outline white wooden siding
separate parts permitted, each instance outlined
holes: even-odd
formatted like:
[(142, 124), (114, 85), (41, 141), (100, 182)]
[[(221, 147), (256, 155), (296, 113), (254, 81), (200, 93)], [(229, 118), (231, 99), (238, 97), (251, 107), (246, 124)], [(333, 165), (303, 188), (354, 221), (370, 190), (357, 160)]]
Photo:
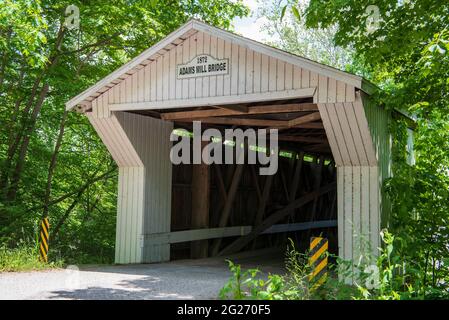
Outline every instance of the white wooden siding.
[[(142, 236), (146, 234), (150, 234), (170, 231), (171, 221), (171, 217), (172, 165), (169, 157), (171, 145), (170, 139), (170, 135), (173, 129), (172, 123), (152, 118), (124, 112), (120, 112), (116, 115), (120, 124), (124, 129), (135, 150), (140, 156), (144, 164), (145, 169), (144, 178), (144, 188), (135, 190), (139, 194), (143, 192), (144, 200), (144, 210), (142, 230), (138, 230), (138, 236)], [(151, 262), (168, 261), (170, 256), (169, 245), (152, 245), (149, 243), (143, 243), (143, 255), (142, 262)]]
[[(382, 185), (385, 179), (389, 178), (392, 174), (392, 170), (391, 166), (392, 162), (391, 152), (392, 144), (392, 138), (388, 127), (391, 120), (391, 112), (382, 107), (375, 105), (368, 96), (362, 95), (363, 100), (364, 112), (369, 128), (374, 146), (374, 150), (379, 164), (379, 183)], [(381, 227), (388, 227), (389, 217), (391, 209), (391, 205), (386, 194), (382, 188), (380, 197), (381, 215)]]
[(169, 139), (173, 127), (171, 123), (152, 118), (129, 113), (119, 112), (110, 113), (109, 117), (104, 116), (101, 100), (97, 98), (93, 103), (93, 111), (87, 114), (90, 121), (103, 141), (119, 167), (118, 201), (117, 212), (116, 247), (115, 263), (135, 263), (168, 261), (170, 256), (169, 244), (152, 245), (144, 242), (144, 235), (170, 231), (171, 203), (171, 163), (169, 157), (171, 143)]
[[(160, 56), (107, 91), (112, 97), (120, 96), (120, 99), (107, 100), (112, 110), (118, 110), (118, 105), (127, 106), (119, 110), (136, 110), (145, 102), (164, 102), (182, 99), (187, 107), (194, 100), (208, 98), (212, 104), (215, 97), (240, 96), (250, 95), (255, 93), (282, 92), (302, 88), (316, 88), (313, 102), (329, 103), (338, 102), (353, 102), (355, 98), (355, 88), (339, 80), (331, 79), (327, 77), (275, 58), (260, 53), (248, 48), (203, 32), (197, 32)], [(219, 59), (225, 58), (229, 59), (229, 71), (228, 75), (198, 77), (187, 79), (176, 79), (176, 65), (187, 63), (199, 54), (209, 54)], [(222, 103), (223, 99), (219, 99), (216, 103)], [(102, 111), (105, 116), (109, 110)], [(107, 94), (103, 93), (98, 99)], [(152, 108), (158, 107), (154, 103)]]
[[(357, 263), (361, 256), (365, 256), (369, 253), (377, 255), (380, 242), (381, 205), (379, 201), (381, 194), (381, 184), (382, 180), (379, 175), (379, 154), (375, 149), (361, 96), (357, 92), (354, 102), (339, 102), (347, 92), (342, 90), (338, 83), (330, 80), (325, 87), (320, 85), (318, 95), (323, 94), (323, 89), (327, 91), (328, 101), (334, 100), (334, 103), (319, 103), (318, 106), (329, 142), (337, 167), (338, 219), (339, 256), (344, 259), (351, 260)], [(368, 242), (371, 247), (371, 253), (366, 246)], [(355, 279), (345, 279), (349, 282)]]

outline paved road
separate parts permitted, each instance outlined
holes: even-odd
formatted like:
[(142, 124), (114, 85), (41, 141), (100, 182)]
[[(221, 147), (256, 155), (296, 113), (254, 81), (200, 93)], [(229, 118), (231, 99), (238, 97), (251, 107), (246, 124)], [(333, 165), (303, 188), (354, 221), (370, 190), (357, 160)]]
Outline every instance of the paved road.
[[(212, 258), (208, 259), (175, 261), (169, 263), (110, 266), (81, 267), (79, 272), (71, 269), (13, 273), (0, 273), (0, 299), (217, 299), (220, 288), (226, 283), (230, 275), (226, 264), (222, 258)], [(282, 272), (282, 259), (275, 255), (270, 255), (264, 254), (252, 254), (235, 257), (236, 261), (244, 267), (251, 268), (259, 265), (264, 273), (273, 272)]]

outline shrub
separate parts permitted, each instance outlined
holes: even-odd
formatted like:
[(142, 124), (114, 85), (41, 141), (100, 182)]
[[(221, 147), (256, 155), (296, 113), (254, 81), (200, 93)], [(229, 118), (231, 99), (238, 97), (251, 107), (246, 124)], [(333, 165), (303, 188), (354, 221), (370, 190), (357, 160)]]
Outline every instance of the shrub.
[(41, 270), (51, 268), (55, 268), (62, 267), (64, 261), (58, 260), (53, 262), (45, 263), (39, 260), (39, 253), (37, 248), (29, 245), (24, 244), (20, 244), (19, 246), (13, 249), (8, 248), (4, 247), (0, 247), (0, 272), (24, 271), (37, 270)]

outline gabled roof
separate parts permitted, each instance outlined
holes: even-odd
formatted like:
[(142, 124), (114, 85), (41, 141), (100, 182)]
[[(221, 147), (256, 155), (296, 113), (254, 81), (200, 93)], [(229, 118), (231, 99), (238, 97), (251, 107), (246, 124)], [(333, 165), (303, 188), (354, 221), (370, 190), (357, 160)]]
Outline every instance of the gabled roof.
[(79, 105), (87, 105), (98, 96), (111, 88), (150, 63), (160, 56), (181, 43), (189, 37), (199, 31), (213, 35), (263, 54), (270, 56), (323, 75), (339, 80), (364, 91), (369, 94), (374, 90), (374, 86), (359, 76), (330, 67), (311, 60), (267, 45), (209, 25), (198, 20), (192, 19), (157, 43), (92, 86), (70, 100), (66, 104), (66, 109), (70, 110)]

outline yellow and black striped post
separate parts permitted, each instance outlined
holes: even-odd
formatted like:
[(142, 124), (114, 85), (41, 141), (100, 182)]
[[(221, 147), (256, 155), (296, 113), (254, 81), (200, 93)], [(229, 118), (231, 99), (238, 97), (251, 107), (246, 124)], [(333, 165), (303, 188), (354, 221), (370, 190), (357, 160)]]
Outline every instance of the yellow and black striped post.
[(310, 244), (309, 261), (309, 265), (311, 269), (311, 272), (309, 277), (309, 281), (312, 285), (312, 289), (316, 289), (326, 281), (327, 277), (328, 251), (328, 241), (326, 238), (318, 237), (312, 237)]
[(49, 226), (50, 228), (48, 216), (42, 219), (40, 230), (40, 231), (39, 252), (41, 261), (46, 262), (48, 262), (48, 251), (49, 245), (48, 247), (49, 241)]

